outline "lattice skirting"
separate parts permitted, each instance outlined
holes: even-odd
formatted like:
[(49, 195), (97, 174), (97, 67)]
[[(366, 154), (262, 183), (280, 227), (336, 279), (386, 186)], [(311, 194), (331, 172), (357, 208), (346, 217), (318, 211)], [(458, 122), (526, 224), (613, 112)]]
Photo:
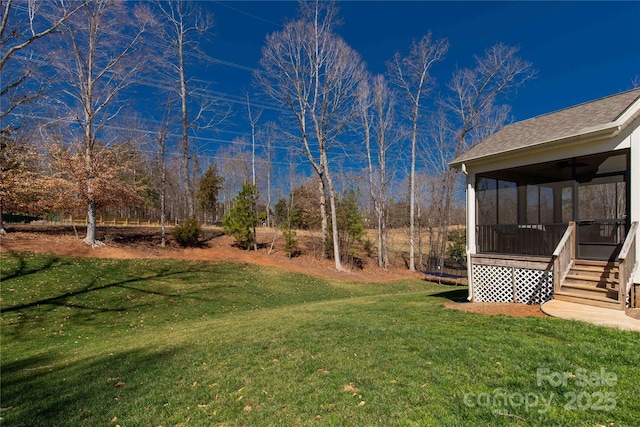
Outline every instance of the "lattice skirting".
[(541, 270), (508, 266), (480, 265), (476, 264), (472, 266), (473, 284), (473, 299), (477, 302), (516, 302), (528, 304), (540, 304), (553, 299), (553, 272), (548, 270)]

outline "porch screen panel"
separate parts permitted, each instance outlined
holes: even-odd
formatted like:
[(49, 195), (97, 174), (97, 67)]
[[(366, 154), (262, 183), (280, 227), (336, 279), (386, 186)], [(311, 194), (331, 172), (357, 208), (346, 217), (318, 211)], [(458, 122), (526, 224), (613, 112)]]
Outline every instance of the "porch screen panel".
[(540, 212), (540, 224), (550, 224), (554, 223), (554, 210), (553, 193), (553, 189), (545, 186), (540, 187), (540, 202), (539, 206)]
[(579, 189), (579, 215), (578, 220), (605, 219), (623, 218), (626, 211), (626, 186), (623, 178), (619, 176), (614, 177), (596, 178), (585, 184), (580, 184)]
[(561, 193), (561, 221), (566, 224), (574, 219), (573, 208), (573, 187), (563, 187)]
[(498, 193), (497, 197), (498, 215), (498, 224), (518, 224), (518, 219), (517, 186), (515, 182), (513, 182), (502, 180), (498, 180)]
[(540, 196), (539, 191), (540, 187), (533, 185), (527, 185), (527, 224), (535, 224), (539, 223), (540, 219), (539, 204), (539, 198)]
[(489, 225), (496, 224), (497, 220), (497, 181), (491, 178), (479, 177), (477, 181), (477, 188), (476, 192), (477, 202), (477, 221), (478, 225)]

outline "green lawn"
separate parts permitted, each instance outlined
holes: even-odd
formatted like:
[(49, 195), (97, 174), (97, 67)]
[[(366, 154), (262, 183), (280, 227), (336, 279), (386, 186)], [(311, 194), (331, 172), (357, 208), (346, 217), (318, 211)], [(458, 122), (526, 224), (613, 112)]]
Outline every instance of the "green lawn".
[(380, 284), (366, 284), (318, 278), (245, 264), (147, 260), (130, 261), (70, 258), (5, 252), (1, 256), (1, 422), (8, 426), (49, 426), (298, 425), (411, 425), (630, 426), (640, 426), (640, 334), (549, 318), (516, 318), (480, 315), (444, 309), (441, 303), (466, 293), (458, 288), (440, 286), (417, 280)]

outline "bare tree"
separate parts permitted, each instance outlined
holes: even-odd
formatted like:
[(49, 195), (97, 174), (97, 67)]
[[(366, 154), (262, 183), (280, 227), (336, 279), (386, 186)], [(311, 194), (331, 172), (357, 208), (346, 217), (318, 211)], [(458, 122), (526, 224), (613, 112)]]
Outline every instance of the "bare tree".
[(157, 153), (160, 170), (160, 214), (161, 236), (161, 246), (166, 247), (166, 207), (167, 185), (167, 139), (169, 131), (169, 119), (171, 108), (171, 103), (168, 99), (161, 124), (156, 137), (156, 143)]
[(199, 9), (194, 2), (188, 2), (176, 0), (158, 1), (158, 7), (167, 25), (161, 26), (162, 37), (168, 48), (165, 57), (161, 59), (159, 64), (167, 79), (176, 83), (165, 88), (170, 92), (176, 93), (179, 99), (181, 132), (181, 147), (183, 163), (183, 177), (186, 195), (187, 211), (190, 217), (195, 214), (195, 191), (193, 183), (194, 153), (190, 143), (190, 139), (193, 133), (198, 130), (214, 128), (227, 118), (228, 109), (221, 108), (216, 99), (204, 93), (206, 88), (198, 86), (194, 79), (188, 77), (189, 67), (188, 56), (197, 52), (202, 57), (198, 50), (197, 37), (206, 34), (213, 25), (213, 20), (212, 16)]
[[(119, 95), (135, 81), (144, 65), (141, 39), (151, 21), (149, 12), (145, 5), (137, 5), (132, 12), (125, 3), (105, 0), (92, 0), (84, 2), (73, 16), (60, 25), (62, 36), (60, 48), (51, 50), (50, 62), (59, 77), (60, 95), (56, 99), (63, 102), (61, 107), (75, 123), (80, 131), (80, 135), (75, 135), (74, 128), (70, 127), (71, 138), (79, 140), (83, 151), (83, 166), (86, 177), (83, 182), (86, 187), (82, 190), (87, 206), (87, 232), (84, 242), (91, 245), (101, 244), (96, 240), (96, 199), (94, 195), (94, 182), (102, 166), (97, 161), (94, 150), (99, 137), (105, 126), (119, 114), (124, 106), (118, 99)], [(73, 11), (78, 7), (76, 3), (65, 2), (59, 6)]]
[[(248, 92), (246, 92), (247, 110), (249, 123), (251, 128), (251, 138), (252, 154), (251, 158), (252, 176), (252, 184), (256, 189), (256, 167), (255, 163), (256, 155), (256, 126), (262, 114), (262, 110), (259, 110), (257, 114), (252, 113), (250, 97)], [(253, 231), (253, 243), (254, 251), (257, 251), (257, 236), (256, 227), (254, 224)], [(257, 202), (257, 198), (254, 197), (253, 214), (256, 215), (257, 208), (255, 202)]]
[(216, 153), (218, 168), (225, 179), (222, 195), (224, 206), (224, 214), (229, 212), (234, 197), (240, 192), (243, 183), (248, 183), (251, 181), (250, 154), (244, 149), (249, 143), (243, 139), (237, 137), (229, 147), (221, 147)]
[(411, 122), (411, 151), (410, 174), (410, 231), (409, 235), (410, 243), (409, 269), (415, 272), (415, 216), (416, 194), (416, 156), (418, 140), (419, 124), (424, 101), (432, 85), (430, 70), (435, 63), (443, 59), (448, 49), (448, 42), (442, 39), (434, 42), (430, 32), (418, 42), (412, 44), (409, 55), (402, 57), (398, 52), (388, 66), (393, 80), (406, 95), (409, 107), (408, 116)]
[[(320, 179), (321, 193), (329, 198), (333, 236), (333, 252), (336, 270), (343, 270), (340, 256), (336, 209), (336, 194), (331, 173), (329, 151), (335, 144), (337, 139), (353, 119), (357, 85), (363, 76), (364, 69), (360, 56), (333, 32), (337, 21), (337, 9), (334, 2), (300, 3), (302, 16), (299, 20), (286, 24), (282, 30), (268, 36), (260, 59), (261, 70), (256, 75), (258, 83), (266, 94), (286, 108), (289, 114), (295, 121), (298, 130), (297, 139), (310, 163)], [(327, 219), (326, 208), (321, 197), (321, 209), (323, 216), (323, 241), (327, 238)]]
[(273, 226), (271, 217), (272, 195), (272, 186), (273, 160), (272, 162), (274, 144), (278, 137), (278, 129), (275, 122), (270, 121), (266, 123), (261, 132), (264, 143), (265, 158), (266, 194), (267, 199), (266, 202), (267, 207), (266, 216), (266, 223), (267, 227)]
[[(0, 63), (0, 123), (9, 115), (21, 106), (26, 104), (40, 95), (40, 84), (29, 87), (29, 79), (34, 76), (36, 69), (46, 64), (44, 58), (32, 49), (37, 41), (44, 38), (57, 31), (59, 27), (78, 11), (83, 3), (75, 3), (73, 7), (61, 8), (53, 1), (41, 1), (37, 0), (23, 1), (5, 0), (4, 6), (0, 0)], [(1, 123), (0, 128), (5, 128)]]
[(456, 171), (445, 168), (445, 162), (457, 157), (468, 148), (501, 128), (507, 121), (510, 110), (509, 106), (497, 104), (498, 98), (514, 90), (536, 75), (531, 63), (517, 56), (519, 48), (498, 43), (485, 51), (484, 56), (475, 56), (476, 64), (474, 68), (459, 69), (455, 72), (449, 87), (451, 94), (446, 100), (444, 105), (451, 117), (447, 119), (443, 113), (437, 121), (440, 127), (437, 143), (439, 147), (437, 151), (443, 154), (439, 161), (441, 165), (443, 202), (441, 228), (440, 266), (443, 266), (446, 246), (452, 195), (456, 179)]
[(377, 234), (378, 266), (387, 269), (389, 264), (387, 237), (387, 222), (388, 200), (387, 189), (389, 182), (387, 174), (387, 155), (397, 141), (398, 132), (394, 132), (395, 122), (396, 94), (390, 88), (382, 74), (374, 77), (370, 83), (364, 79), (360, 86), (358, 101), (367, 156), (369, 188), (377, 223)]

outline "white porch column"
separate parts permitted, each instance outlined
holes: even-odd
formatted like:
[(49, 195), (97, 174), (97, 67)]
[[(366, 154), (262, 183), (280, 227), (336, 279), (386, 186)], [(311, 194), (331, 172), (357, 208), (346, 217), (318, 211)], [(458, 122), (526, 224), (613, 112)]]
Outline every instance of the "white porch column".
[[(630, 136), (630, 182), (628, 191), (630, 191), (630, 222), (640, 221), (640, 127), (636, 126)], [(636, 284), (640, 284), (640, 267), (635, 272), (632, 282)], [(640, 260), (640, 244), (636, 243), (636, 260)], [(640, 242), (640, 230), (637, 231), (636, 238), (636, 242)]]
[(467, 187), (466, 194), (466, 243), (467, 266), (468, 272), (469, 295), (467, 299), (472, 300), (473, 296), (473, 280), (471, 259), (471, 255), (476, 253), (476, 216), (475, 173), (466, 173), (466, 183)]

